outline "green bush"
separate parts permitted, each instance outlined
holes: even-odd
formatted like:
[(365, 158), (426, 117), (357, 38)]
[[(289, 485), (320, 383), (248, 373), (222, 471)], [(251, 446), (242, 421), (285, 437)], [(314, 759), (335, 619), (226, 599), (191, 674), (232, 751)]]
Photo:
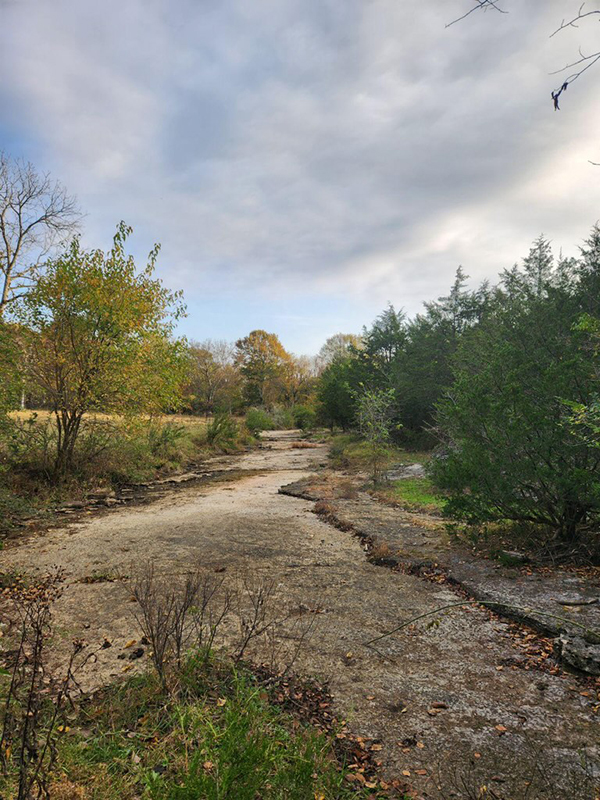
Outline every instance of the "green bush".
[[(568, 405), (587, 407), (593, 403), (597, 382), (598, 359), (589, 349), (585, 333), (575, 327), (584, 307), (599, 304), (598, 286), (593, 292), (586, 282), (600, 273), (596, 262), (574, 275), (568, 263), (554, 267), (545, 250), (536, 260), (526, 261), (524, 270), (514, 269), (504, 277), (502, 302), (471, 332), (463, 337), (454, 364), (454, 382), (448, 396), (438, 404), (438, 433), (442, 444), (440, 456), (432, 461), (431, 474), (438, 487), (449, 492), (448, 511), (454, 518), (471, 523), (510, 521), (526, 525), (536, 525), (548, 532), (548, 539), (569, 553), (574, 544), (592, 540), (600, 519), (600, 465), (597, 449), (573, 428)], [(600, 251), (600, 230), (592, 247), (595, 255)]]
[(228, 451), (236, 448), (240, 433), (238, 424), (234, 418), (228, 413), (218, 413), (208, 425), (206, 431), (206, 441), (213, 447)]
[(271, 413), (271, 416), (273, 423), (275, 429), (291, 429), (295, 427), (294, 415), (291, 409), (281, 406), (275, 406)]
[(294, 426), (304, 431), (313, 430), (316, 424), (316, 414), (314, 410), (304, 405), (296, 405), (293, 409)]
[(263, 409), (255, 407), (248, 409), (246, 416), (246, 426), (253, 435), (257, 435), (261, 432), (267, 430), (273, 430), (276, 428), (273, 418)]

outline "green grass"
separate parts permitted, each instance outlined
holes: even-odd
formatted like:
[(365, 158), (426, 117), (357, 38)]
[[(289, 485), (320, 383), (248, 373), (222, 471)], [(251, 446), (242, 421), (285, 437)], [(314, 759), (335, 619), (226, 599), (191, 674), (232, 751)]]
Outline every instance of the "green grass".
[[(370, 453), (369, 446), (358, 433), (335, 434), (331, 439), (329, 456), (331, 465), (335, 468), (344, 469), (363, 469), (370, 459)], [(409, 451), (390, 444), (387, 448), (388, 454), (386, 459), (388, 466), (392, 466), (419, 463), (426, 463), (431, 457), (431, 453), (419, 451)]]
[(406, 478), (395, 481), (380, 489), (379, 493), (385, 499), (393, 502), (410, 511), (442, 512), (444, 504), (444, 497), (437, 493), (429, 478)]
[(86, 789), (86, 796), (98, 800), (254, 800), (315, 800), (337, 800), (379, 797), (377, 790), (353, 789), (346, 779), (347, 771), (336, 760), (331, 739), (271, 703), (266, 690), (256, 683), (250, 674), (228, 666), (197, 662), (187, 669), (183, 692), (175, 699), (164, 698), (153, 676), (137, 677), (90, 703), (60, 742), (56, 778)]

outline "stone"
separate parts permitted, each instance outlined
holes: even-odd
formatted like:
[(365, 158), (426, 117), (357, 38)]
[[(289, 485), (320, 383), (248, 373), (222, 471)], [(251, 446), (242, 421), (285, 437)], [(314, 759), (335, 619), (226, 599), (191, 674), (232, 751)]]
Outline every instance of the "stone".
[(555, 650), (558, 656), (571, 667), (586, 673), (600, 676), (600, 644), (587, 642), (582, 636), (572, 635), (563, 633), (555, 641)]

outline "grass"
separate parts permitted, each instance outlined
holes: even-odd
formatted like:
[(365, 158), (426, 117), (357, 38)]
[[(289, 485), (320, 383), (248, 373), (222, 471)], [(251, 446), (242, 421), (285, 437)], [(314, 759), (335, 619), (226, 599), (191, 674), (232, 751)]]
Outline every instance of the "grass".
[(127, 484), (144, 482), (179, 471), (187, 465), (204, 459), (214, 453), (231, 453), (240, 451), (253, 439), (240, 421), (231, 419), (227, 429), (214, 432), (214, 424), (200, 418), (181, 415), (164, 415), (156, 418), (140, 417), (126, 419), (113, 415), (95, 414), (84, 417), (71, 473), (60, 481), (53, 480), (57, 433), (53, 415), (46, 411), (27, 411), (11, 413), (11, 424), (5, 427), (0, 438), (0, 534), (7, 534), (18, 529), (28, 517), (41, 520), (52, 514), (52, 509), (65, 502), (84, 499), (88, 492)]
[(271, 703), (269, 694), (248, 671), (236, 671), (228, 664), (196, 659), (187, 664), (183, 689), (175, 699), (163, 696), (152, 674), (136, 677), (89, 702), (60, 741), (54, 779), (56, 786), (70, 787), (71, 794), (64, 797), (104, 800), (249, 800), (342, 800), (382, 796), (376, 791), (350, 785), (348, 769), (336, 759), (333, 736), (327, 736)]
[[(364, 469), (370, 458), (369, 447), (359, 433), (344, 433), (335, 435), (330, 439), (330, 462), (333, 467), (339, 469)], [(416, 463), (426, 463), (431, 457), (431, 453), (424, 451), (410, 451), (390, 444), (387, 448), (387, 468), (394, 466), (406, 465)]]
[(387, 485), (379, 488), (377, 494), (385, 500), (393, 503), (409, 511), (424, 511), (430, 513), (438, 513), (443, 510), (444, 498), (438, 493), (428, 478), (407, 478), (391, 482)]
[[(207, 426), (208, 420), (204, 417), (197, 416), (189, 414), (164, 414), (152, 418), (157, 422), (162, 423), (171, 423), (199, 429)], [(49, 420), (53, 420), (54, 416), (52, 412), (44, 409), (26, 409), (10, 412), (9, 416), (15, 420), (26, 421), (35, 416), (41, 421)], [(105, 421), (112, 421), (120, 419), (118, 415), (96, 412), (84, 415), (84, 418)], [(145, 419), (150, 419), (146, 415)]]

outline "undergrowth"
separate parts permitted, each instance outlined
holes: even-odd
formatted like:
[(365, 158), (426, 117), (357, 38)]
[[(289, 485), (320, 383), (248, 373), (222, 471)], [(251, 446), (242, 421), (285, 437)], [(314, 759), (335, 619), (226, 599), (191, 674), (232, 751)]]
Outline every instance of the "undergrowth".
[(184, 422), (181, 417), (153, 419), (139, 418), (128, 419), (101, 415), (85, 418), (78, 439), (71, 471), (57, 480), (54, 470), (56, 454), (56, 426), (49, 413), (33, 413), (8, 420), (0, 435), (0, 534), (12, 531), (30, 517), (43, 518), (58, 504), (83, 498), (89, 492), (102, 487), (117, 487), (124, 484), (145, 482), (180, 470), (188, 463), (206, 458), (213, 453), (235, 453), (250, 444), (254, 439), (244, 425), (228, 415), (219, 415), (208, 425), (200, 419), (190, 418)]
[(60, 742), (56, 782), (69, 782), (73, 788), (85, 787), (81, 797), (99, 800), (194, 800), (201, 798), (208, 800), (279, 800), (334, 799), (377, 797), (377, 793), (362, 789), (357, 792), (346, 779), (347, 768), (338, 761), (331, 739), (270, 702), (269, 694), (247, 670), (234, 668), (227, 662), (191, 658), (186, 665), (182, 689), (175, 698), (166, 698), (153, 674), (133, 678), (122, 686), (109, 689), (82, 709), (71, 731)]
[[(369, 461), (370, 455), (368, 444), (359, 433), (343, 433), (334, 435), (330, 441), (330, 451), (329, 458), (332, 467), (338, 469), (352, 469), (363, 470)], [(412, 451), (390, 444), (387, 448), (385, 467), (389, 469), (415, 463), (426, 463), (431, 457), (430, 452)]]

